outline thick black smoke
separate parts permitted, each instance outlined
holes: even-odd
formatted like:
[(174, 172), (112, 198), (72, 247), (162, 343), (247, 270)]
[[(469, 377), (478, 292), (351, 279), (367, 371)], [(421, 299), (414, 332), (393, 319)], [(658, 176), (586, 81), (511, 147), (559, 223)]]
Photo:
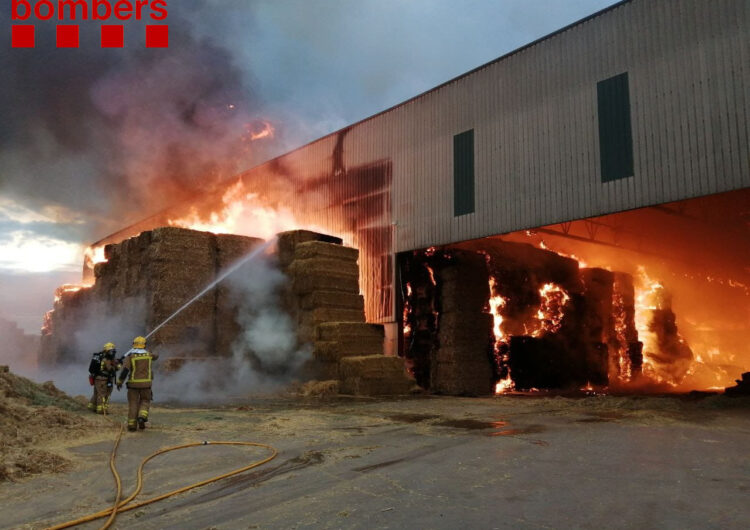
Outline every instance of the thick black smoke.
[[(79, 49), (56, 49), (54, 23), (36, 23), (36, 48), (28, 49), (0, 48), (0, 68), (3, 78), (0, 89), (0, 194), (33, 206), (61, 205), (84, 216), (94, 237), (116, 229), (131, 221), (204, 191), (262, 157), (257, 145), (250, 146), (249, 135), (262, 126), (258, 99), (244, 82), (242, 72), (233, 61), (231, 53), (211, 40), (194, 36), (207, 33), (206, 28), (197, 32), (190, 14), (208, 4), (205, 0), (186, 2), (170, 2), (169, 23), (170, 41), (168, 49), (145, 48), (145, 22), (132, 22), (125, 27), (125, 46), (121, 49), (101, 49), (98, 23), (82, 22)], [(11, 24), (9, 12), (0, 13), (0, 26), (8, 29)]]

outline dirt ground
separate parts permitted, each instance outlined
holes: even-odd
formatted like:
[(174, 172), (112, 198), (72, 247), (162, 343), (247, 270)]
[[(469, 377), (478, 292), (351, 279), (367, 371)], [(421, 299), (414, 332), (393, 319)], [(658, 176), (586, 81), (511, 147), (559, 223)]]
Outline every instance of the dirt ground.
[[(141, 459), (161, 447), (203, 440), (235, 440), (268, 443), (280, 450), (277, 458), (262, 467), (118, 516), (113, 528), (165, 529), (308, 528), (750, 528), (750, 401), (723, 397), (502, 397), (481, 399), (416, 396), (406, 399), (350, 399), (253, 398), (234, 405), (208, 408), (153, 407), (151, 428), (143, 432), (125, 434), (119, 450), (118, 465), (127, 494), (134, 488), (136, 468)], [(57, 443), (70, 463), (68, 470), (0, 484), (0, 528), (41, 528), (108, 507), (114, 499), (114, 483), (108, 468), (108, 457), (117, 429), (113, 424), (71, 441)], [(142, 498), (147, 498), (237, 468), (268, 454), (263, 449), (206, 445), (159, 456), (147, 465)], [(115, 416), (125, 413), (123, 405), (114, 405)], [(81, 527), (99, 528), (101, 520)]]

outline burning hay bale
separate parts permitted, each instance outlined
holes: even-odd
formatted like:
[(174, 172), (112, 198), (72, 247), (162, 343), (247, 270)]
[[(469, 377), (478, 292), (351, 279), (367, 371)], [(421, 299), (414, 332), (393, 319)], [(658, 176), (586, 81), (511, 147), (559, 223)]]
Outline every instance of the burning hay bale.
[[(577, 260), (523, 243), (512, 243), (493, 238), (464, 243), (454, 248), (418, 250), (401, 256), (400, 269), (405, 288), (403, 304), (404, 353), (422, 387), (445, 393), (469, 393), (477, 372), (479, 359), (487, 349), (485, 339), (489, 337), (494, 378), (499, 388), (534, 389), (578, 389), (582, 387), (616, 385), (639, 379), (644, 361), (643, 345), (635, 319), (636, 298), (632, 275), (598, 268), (580, 268)], [(688, 348), (677, 332), (671, 308), (658, 306), (661, 311), (652, 312), (649, 320), (657, 352), (649, 357), (653, 363), (663, 359), (675, 370), (682, 370), (680, 360), (692, 358)]]
[(679, 333), (676, 323), (676, 316), (672, 308), (672, 296), (662, 285), (658, 285), (650, 293), (647, 328), (650, 335), (649, 350), (643, 353), (647, 356), (652, 370), (657, 369), (667, 381), (673, 384), (679, 383), (685, 376), (693, 359), (693, 352)]

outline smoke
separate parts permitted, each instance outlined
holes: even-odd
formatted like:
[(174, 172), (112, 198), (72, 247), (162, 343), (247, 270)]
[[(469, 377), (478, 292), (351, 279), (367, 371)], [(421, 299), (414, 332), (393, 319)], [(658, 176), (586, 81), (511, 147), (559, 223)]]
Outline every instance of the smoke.
[(229, 278), (229, 285), (238, 310), (237, 321), (243, 331), (233, 345), (234, 360), (249, 358), (261, 369), (273, 375), (275, 379), (284, 380), (299, 369), (310, 353), (307, 348), (298, 349), (296, 327), (288, 313), (282, 309), (280, 294), (288, 279), (269, 258), (255, 260)]
[[(128, 350), (134, 337), (143, 334), (145, 318), (147, 313), (145, 299), (141, 298), (124, 298), (113, 312), (110, 306), (99, 302), (89, 304), (81, 309), (82, 313), (76, 319), (76, 327), (70, 336), (58, 337), (62, 341), (61, 350), (61, 359), (55, 364), (44, 363), (42, 359), (37, 363), (13, 363), (11, 356), (11, 369), (18, 374), (39, 382), (53, 381), (56, 386), (70, 395), (84, 395), (88, 397), (92, 391), (88, 381), (88, 369), (93, 353), (101, 351), (105, 342), (113, 342), (117, 348), (119, 358)], [(125, 396), (114, 391), (112, 401), (124, 402)], [(32, 358), (36, 361), (38, 350), (38, 337), (35, 337), (37, 346)], [(0, 359), (6, 359), (5, 354), (0, 354)]]
[[(156, 363), (154, 390), (156, 402), (193, 403), (219, 403), (250, 394), (265, 394), (279, 392), (300, 375), (302, 367), (312, 354), (309, 345), (298, 344), (296, 324), (284, 307), (282, 298), (288, 280), (278, 267), (274, 257), (262, 254), (237, 268), (226, 279), (224, 284), (236, 309), (236, 320), (241, 330), (232, 346), (232, 356), (228, 358), (211, 357), (204, 360), (186, 363), (175, 371), (159, 369), (169, 358), (169, 352), (163, 351)], [(92, 392), (88, 382), (88, 366), (93, 353), (101, 350), (105, 342), (115, 342), (120, 358), (129, 348), (134, 336), (145, 335), (144, 324), (147, 320), (147, 304), (144, 298), (126, 298), (112, 311), (110, 306), (100, 303), (89, 304), (76, 320), (76, 327), (71, 337), (62, 337), (62, 360), (55, 365), (35, 364), (37, 343), (33, 352), (28, 352), (33, 338), (24, 334), (11, 323), (0, 320), (3, 336), (11, 337), (0, 348), (0, 361), (9, 363), (15, 372), (38, 381), (52, 380), (59, 389), (73, 395), (88, 395)], [(123, 402), (126, 398), (125, 393), (113, 391), (112, 402)], [(15, 336), (5, 332), (7, 328), (16, 330)], [(157, 345), (153, 353), (160, 353)]]
[(230, 298), (236, 309), (236, 321), (241, 331), (232, 346), (232, 357), (228, 359), (211, 358), (203, 362), (192, 362), (184, 365), (176, 371), (163, 374), (154, 384), (155, 391), (160, 400), (184, 403), (215, 403), (250, 394), (278, 392), (299, 376), (301, 367), (311, 356), (310, 346), (298, 344), (296, 325), (283, 307), (282, 294), (288, 278), (279, 270), (273, 256), (262, 255), (241, 266), (225, 280), (230, 293)]
[[(99, 45), (99, 25), (82, 24), (80, 49), (56, 49), (54, 24), (38, 23), (36, 49), (3, 49), (0, 59), (4, 80), (0, 88), (0, 166), (3, 173), (3, 194), (39, 209), (54, 203), (83, 214), (93, 238), (183, 199), (208, 190), (227, 177), (265, 157), (268, 140), (251, 143), (251, 135), (261, 130), (267, 117), (262, 115), (261, 103), (227, 49), (206, 38), (197, 37), (190, 7), (174, 5), (169, 14), (170, 47), (166, 49), (144, 49), (142, 22), (125, 25), (126, 46), (121, 49), (102, 49)], [(5, 28), (10, 26), (9, 14), (4, 9), (0, 21)]]
[(37, 354), (39, 347), (39, 337), (25, 334), (15, 323), (0, 316), (0, 336), (2, 339), (0, 342), (0, 364), (8, 365), (10, 369), (17, 372), (21, 370), (27, 371), (36, 369)]

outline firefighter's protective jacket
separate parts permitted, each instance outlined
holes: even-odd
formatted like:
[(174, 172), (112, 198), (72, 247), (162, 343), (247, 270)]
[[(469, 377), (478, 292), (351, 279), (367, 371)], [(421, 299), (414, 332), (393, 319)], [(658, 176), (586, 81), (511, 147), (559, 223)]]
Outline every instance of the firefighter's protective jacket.
[(158, 354), (151, 353), (144, 349), (132, 349), (123, 361), (122, 370), (119, 377), (119, 383), (121, 384), (127, 380), (127, 388), (151, 388), (153, 377), (153, 361), (158, 359)]

